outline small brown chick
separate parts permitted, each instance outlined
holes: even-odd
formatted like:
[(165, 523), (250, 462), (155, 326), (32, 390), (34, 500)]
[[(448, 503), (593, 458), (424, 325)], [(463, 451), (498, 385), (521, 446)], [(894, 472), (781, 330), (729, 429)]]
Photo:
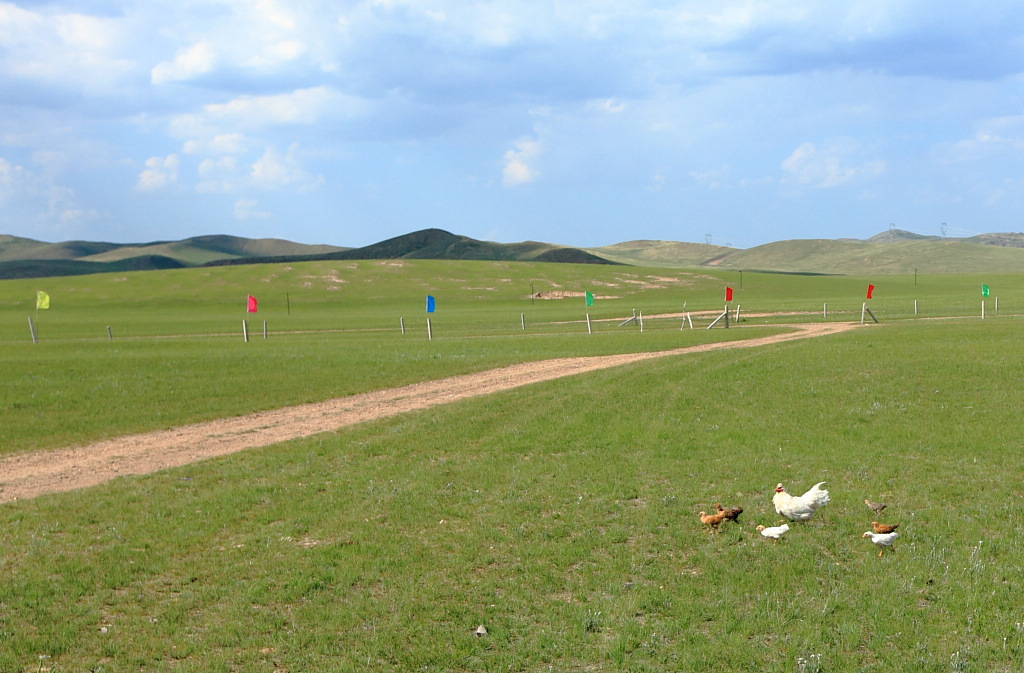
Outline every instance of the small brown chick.
[(885, 534), (894, 532), (899, 526), (899, 524), (883, 524), (876, 521), (872, 521), (872, 527), (874, 532), (880, 534)]
[(717, 530), (718, 525), (722, 523), (725, 519), (724, 514), (713, 514), (709, 515), (702, 511), (699, 514), (700, 519), (704, 524), (708, 526), (713, 530)]
[(881, 514), (882, 512), (888, 505), (884, 503), (876, 503), (869, 500), (865, 498), (864, 503), (876, 514)]
[(717, 513), (723, 515), (725, 520), (732, 521), (737, 521), (739, 516), (743, 511), (743, 507), (729, 508), (723, 508), (720, 504), (716, 503), (715, 506), (717, 510)]

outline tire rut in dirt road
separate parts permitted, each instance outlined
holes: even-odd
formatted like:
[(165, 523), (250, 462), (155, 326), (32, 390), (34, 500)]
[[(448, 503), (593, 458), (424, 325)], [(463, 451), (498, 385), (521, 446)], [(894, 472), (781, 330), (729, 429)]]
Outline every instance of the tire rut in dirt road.
[(124, 475), (144, 474), (245, 450), (330, 431), (359, 423), (544, 381), (655, 358), (733, 348), (747, 348), (840, 332), (854, 327), (856, 323), (818, 323), (791, 326), (795, 331), (763, 338), (706, 344), (664, 351), (601, 356), (565, 358), (523, 363), (481, 372), (319, 402), (101, 441), (84, 446), (16, 455), (0, 460), (0, 503), (93, 486)]

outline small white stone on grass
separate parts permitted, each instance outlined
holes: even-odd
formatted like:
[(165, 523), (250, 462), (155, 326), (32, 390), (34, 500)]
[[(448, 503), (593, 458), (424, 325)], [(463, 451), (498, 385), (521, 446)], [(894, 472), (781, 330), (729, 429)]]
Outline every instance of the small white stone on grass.
[(474, 633), (477, 637), (481, 637), (488, 634), (488, 632), (485, 626), (481, 624), (475, 629)]

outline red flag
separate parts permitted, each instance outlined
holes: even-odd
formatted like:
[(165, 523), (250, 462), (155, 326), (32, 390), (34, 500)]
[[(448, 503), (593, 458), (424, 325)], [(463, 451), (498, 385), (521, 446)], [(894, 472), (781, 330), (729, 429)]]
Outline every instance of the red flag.
[(725, 289), (725, 301), (727, 302), (732, 301), (733, 297), (733, 290), (732, 288), (727, 286)]
[(867, 286), (867, 291), (866, 296), (867, 300), (872, 298), (873, 291), (875, 287), (872, 283)]
[(247, 302), (247, 313), (257, 313), (257, 299), (251, 295), (248, 295)]

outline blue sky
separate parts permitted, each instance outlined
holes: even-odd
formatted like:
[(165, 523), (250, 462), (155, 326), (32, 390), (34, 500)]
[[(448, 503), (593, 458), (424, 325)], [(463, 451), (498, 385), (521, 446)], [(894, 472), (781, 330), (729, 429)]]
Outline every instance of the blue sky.
[(895, 227), (919, 233), (955, 236), (1024, 230), (1024, 7), (1016, 2), (721, 0), (672, 2), (653, 0), (341, 0), (29, 0), (0, 3), (0, 232), (50, 241), (77, 239), (135, 243), (218, 233), (358, 247), (430, 226), (499, 243), (533, 240), (589, 247), (641, 238), (713, 243), (743, 248), (794, 238), (865, 238)]

